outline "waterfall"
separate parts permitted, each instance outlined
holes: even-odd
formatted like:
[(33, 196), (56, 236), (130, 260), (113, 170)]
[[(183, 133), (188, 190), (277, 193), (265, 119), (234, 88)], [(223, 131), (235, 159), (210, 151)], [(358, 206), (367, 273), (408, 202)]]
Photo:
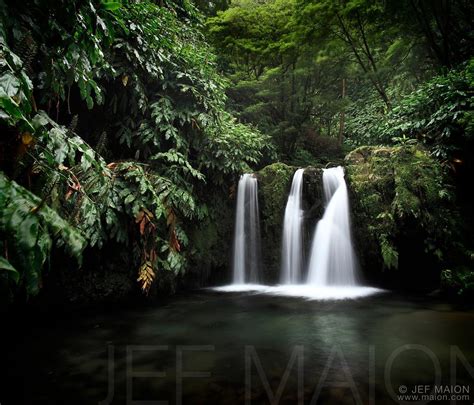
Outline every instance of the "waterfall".
[(326, 208), (322, 219), (318, 222), (312, 244), (308, 276), (308, 284), (319, 286), (328, 286), (332, 285), (345, 286), (357, 286), (356, 267), (356, 261), (351, 238), (348, 193), (345, 181), (343, 168), (339, 166), (335, 168), (323, 169), (323, 183)]
[(291, 297), (299, 297), (311, 300), (334, 300), (359, 298), (384, 292), (384, 290), (368, 286), (362, 286), (357, 283), (356, 260), (351, 240), (348, 193), (342, 166), (323, 170), (323, 182), (325, 205), (324, 217), (317, 223), (311, 251), (307, 283), (302, 285), (302, 215), (301, 204), (303, 169), (297, 170), (294, 175), (290, 192), (285, 211), (282, 248), (281, 285), (272, 286), (256, 284), (259, 280), (260, 239), (257, 188), (257, 180), (252, 174), (245, 174), (241, 176), (238, 187), (233, 264), (233, 284), (224, 286), (212, 287), (213, 291), (234, 293), (251, 291), (255, 293)]
[(238, 185), (237, 196), (236, 216), (234, 240), (233, 265), (233, 284), (258, 283), (260, 276), (260, 234), (257, 179), (251, 174), (243, 174), (240, 178)]
[(284, 284), (295, 284), (301, 282), (301, 271), (303, 255), (302, 242), (302, 210), (301, 206), (302, 200), (302, 195), (303, 175), (304, 169), (299, 169), (294, 173), (290, 192), (286, 206), (284, 218), (284, 223), (282, 240), (281, 273), (281, 282)]

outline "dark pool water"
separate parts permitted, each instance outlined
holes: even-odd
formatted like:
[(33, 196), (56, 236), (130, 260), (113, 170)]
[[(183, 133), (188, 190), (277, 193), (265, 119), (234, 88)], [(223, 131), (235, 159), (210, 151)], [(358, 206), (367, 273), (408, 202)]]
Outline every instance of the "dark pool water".
[[(321, 302), (244, 293), (199, 292), (177, 297), (160, 306), (80, 314), (52, 321), (27, 322), (20, 335), (10, 339), (3, 347), (1, 405), (28, 403), (61, 404), (138, 403), (145, 401), (191, 404), (219, 404), (272, 403), (371, 404), (399, 403), (403, 399), (411, 403), (424, 399), (436, 399), (430, 403), (449, 403), (448, 392), (462, 391), (456, 403), (474, 403), (474, 353), (474, 311), (457, 309), (448, 304), (425, 298), (406, 297), (389, 293), (353, 300)], [(420, 397), (397, 397), (417, 390)]]

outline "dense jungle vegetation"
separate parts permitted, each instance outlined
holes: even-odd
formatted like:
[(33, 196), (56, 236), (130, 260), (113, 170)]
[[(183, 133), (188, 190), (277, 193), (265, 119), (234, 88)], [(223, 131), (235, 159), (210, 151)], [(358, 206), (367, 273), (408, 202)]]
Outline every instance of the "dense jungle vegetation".
[[(221, 250), (219, 229), (204, 234), (197, 232), (221, 221), (223, 200), (232, 203), (237, 176), (275, 162), (296, 166), (312, 166), (342, 161), (345, 154), (361, 146), (412, 148), (420, 150), (412, 172), (400, 171), (411, 166), (398, 151), (391, 163), (406, 186), (415, 174), (429, 183), (414, 182), (408, 194), (396, 194), (392, 208), (375, 210), (373, 233), (381, 232), (387, 241), (400, 212), (445, 236), (436, 242), (446, 244), (447, 237), (454, 253), (447, 258), (434, 244), (430, 248), (442, 263), (444, 282), (461, 292), (473, 287), (472, 199), (468, 196), (473, 173), (474, 95), (474, 4), (469, 0), (240, 0), (215, 2), (180, 0), (0, 0), (0, 281), (2, 301), (25, 300), (39, 292), (47, 272), (73, 272), (100, 257), (105, 261), (126, 254), (136, 281), (146, 295), (156, 281), (166, 277), (178, 278)], [(456, 207), (449, 220), (420, 206), (440, 199)], [(389, 271), (396, 271), (397, 253), (388, 243), (384, 256)], [(383, 196), (384, 191), (374, 182), (376, 191)]]

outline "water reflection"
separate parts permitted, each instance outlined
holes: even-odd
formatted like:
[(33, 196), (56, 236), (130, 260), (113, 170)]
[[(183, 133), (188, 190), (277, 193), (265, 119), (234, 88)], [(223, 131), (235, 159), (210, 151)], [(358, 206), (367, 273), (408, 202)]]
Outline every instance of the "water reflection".
[[(457, 310), (449, 305), (430, 301), (411, 300), (388, 293), (356, 300), (330, 301), (311, 301), (295, 298), (239, 293), (224, 294), (207, 292), (175, 298), (165, 306), (79, 316), (29, 327), (9, 343), (4, 369), (9, 371), (3, 380), (7, 389), (1, 393), (2, 404), (8, 403), (8, 397), (14, 398), (14, 403), (30, 403), (41, 400), (46, 402), (97, 403), (108, 395), (108, 346), (114, 347), (115, 404), (127, 400), (127, 390), (132, 387), (134, 400), (168, 400), (173, 404), (176, 400), (177, 384), (181, 373), (183, 403), (245, 403), (246, 366), (250, 365), (252, 387), (249, 391), (254, 403), (268, 402), (263, 378), (258, 371), (258, 363), (271, 391), (275, 394), (296, 347), (301, 348), (304, 356), (304, 400), (309, 403), (320, 381), (348, 383), (347, 369), (363, 403), (369, 401), (372, 387), (377, 403), (393, 403), (387, 388), (387, 362), (392, 358), (388, 380), (394, 391), (402, 385), (433, 384), (436, 370), (431, 354), (439, 361), (442, 383), (450, 383), (450, 348), (457, 346), (467, 362), (474, 363), (474, 329), (469, 327), (474, 320), (474, 312)], [(324, 387), (320, 393), (320, 403), (354, 403), (353, 388), (347, 387)], [(297, 398), (298, 369), (296, 359), (279, 403), (295, 403)], [(457, 379), (460, 384), (472, 384), (473, 378), (458, 360)], [(127, 364), (136, 374), (127, 388)], [(211, 372), (209, 377), (189, 377), (188, 372)], [(246, 351), (253, 349), (256, 356), (246, 359)], [(133, 354), (127, 363), (127, 350)], [(423, 345), (425, 352), (415, 345)], [(371, 386), (371, 374), (375, 383)]]

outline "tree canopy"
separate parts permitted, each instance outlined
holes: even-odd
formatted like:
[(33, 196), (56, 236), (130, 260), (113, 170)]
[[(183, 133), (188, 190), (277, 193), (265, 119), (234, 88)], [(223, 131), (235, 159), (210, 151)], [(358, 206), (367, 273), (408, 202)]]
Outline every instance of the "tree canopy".
[[(469, 81), (473, 42), (472, 3), (465, 1), (402, 1), (352, 0), (336, 2), (327, 0), (269, 1), (233, 1), (228, 9), (207, 20), (208, 33), (221, 57), (220, 66), (233, 82), (229, 90), (231, 108), (246, 122), (253, 123), (266, 133), (271, 134), (283, 159), (290, 160), (297, 155), (317, 154), (322, 142), (316, 138), (338, 138), (340, 146), (344, 136), (348, 145), (387, 142), (404, 135), (412, 137), (418, 136), (422, 142), (432, 145), (432, 141), (438, 134), (421, 134), (415, 127), (424, 128), (423, 120), (431, 122), (430, 114), (437, 112), (437, 120), (442, 116), (449, 122), (450, 118), (439, 112), (439, 108), (456, 112), (456, 120), (462, 117), (463, 128), (470, 128), (468, 111), (472, 103), (472, 93), (466, 90), (473, 84)], [(433, 104), (421, 113), (416, 122), (401, 119), (400, 112), (431, 84), (430, 80), (446, 83), (456, 81), (462, 89), (460, 104), (454, 105), (435, 97), (422, 101)], [(380, 131), (380, 126), (391, 127), (394, 120), (404, 129), (387, 135), (387, 131)], [(458, 148), (464, 148), (464, 141), (451, 139), (450, 144), (457, 143)], [(377, 125), (377, 131), (372, 131), (371, 125)]]

